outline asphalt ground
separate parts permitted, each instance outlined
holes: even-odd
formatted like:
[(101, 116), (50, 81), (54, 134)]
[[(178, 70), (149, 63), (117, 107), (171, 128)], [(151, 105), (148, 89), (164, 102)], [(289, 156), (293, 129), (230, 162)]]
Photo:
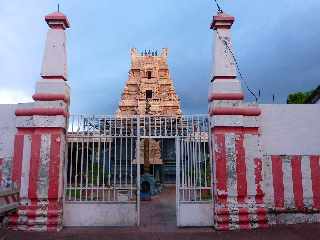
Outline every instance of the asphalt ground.
[(216, 231), (212, 228), (176, 228), (175, 191), (175, 187), (166, 187), (159, 196), (153, 197), (152, 201), (141, 202), (141, 226), (138, 228), (134, 227), (128, 228), (110, 228), (102, 227), (96, 228), (92, 227), (88, 228), (65, 228), (60, 232), (56, 233), (36, 232), (30, 232), (12, 231), (4, 229), (0, 230), (0, 240), (63, 240), (61, 239), (72, 240), (138, 240), (158, 240), (162, 239), (167, 240), (177, 240), (181, 239), (186, 240), (204, 240), (208, 239), (213, 240), (218, 239), (231, 240), (235, 239), (240, 240), (261, 240), (268, 239), (295, 240), (302, 239), (307, 240), (311, 239), (320, 240), (320, 224), (309, 224), (274, 226), (267, 229), (230, 231)]
[(270, 239), (274, 240), (278, 239), (285, 240), (296, 240), (300, 239), (309, 240), (320, 240), (320, 224), (302, 224), (300, 225), (280, 226), (272, 227), (268, 229), (262, 229), (246, 231), (226, 231), (228, 232), (215, 231), (212, 229), (196, 229), (198, 228), (180, 229), (177, 231), (158, 232), (154, 231), (151, 232), (133, 228), (66, 228), (57, 233), (33, 232), (24, 232), (16, 231), (0, 230), (0, 240), (70, 240), (136, 240), (158, 240), (162, 239), (167, 240), (204, 240), (208, 239), (213, 240), (215, 239), (220, 240), (259, 240)]

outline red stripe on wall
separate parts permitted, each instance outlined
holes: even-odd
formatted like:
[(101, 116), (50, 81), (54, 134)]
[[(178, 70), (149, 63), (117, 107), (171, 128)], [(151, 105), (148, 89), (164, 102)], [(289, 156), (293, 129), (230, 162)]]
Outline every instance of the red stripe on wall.
[(255, 177), (256, 193), (255, 200), (257, 204), (262, 204), (263, 202), (263, 198), (264, 194), (262, 189), (262, 185), (261, 184), (263, 180), (262, 175), (262, 160), (258, 158), (256, 158), (254, 159), (255, 169)]
[(320, 156), (311, 156), (310, 158), (311, 176), (312, 182), (313, 200), (313, 207), (319, 209), (320, 209), (320, 166), (319, 164)]
[(32, 134), (31, 151), (30, 169), (29, 182), (29, 186), (28, 193), (29, 199), (33, 202), (37, 201), (37, 183), (39, 172), (40, 156), (41, 138), (41, 134), (40, 134), (36, 132)]
[(217, 183), (216, 184), (218, 192), (218, 196), (217, 203), (220, 204), (226, 204), (227, 202), (227, 166), (226, 161), (225, 140), (225, 135), (223, 134), (215, 134), (216, 145), (218, 149), (215, 149), (216, 169), (216, 179)]
[(24, 135), (18, 132), (15, 136), (14, 145), (13, 166), (12, 164), (12, 180), (16, 185), (17, 183), (18, 188), (20, 188), (21, 180), (21, 171), (22, 165), (23, 151), (24, 139)]
[(293, 187), (294, 199), (296, 208), (301, 209), (304, 207), (303, 196), (302, 174), (301, 169), (301, 156), (292, 156), (291, 164), (292, 168), (292, 175)]
[(216, 134), (219, 133), (235, 133), (235, 134), (239, 133), (244, 133), (248, 134), (257, 135), (259, 134), (259, 128), (257, 127), (230, 127), (216, 126), (218, 127), (214, 127), (214, 131)]
[(61, 135), (59, 134), (52, 134), (51, 137), (50, 157), (49, 172), (49, 187), (48, 196), (49, 200), (52, 199), (56, 199), (58, 198), (59, 184), (59, 177), (60, 161), (62, 161), (62, 159), (60, 159), (60, 153)]
[(271, 157), (272, 161), (272, 167), (273, 181), (274, 195), (275, 207), (278, 208), (284, 208), (284, 187), (283, 178), (282, 163), (282, 159), (279, 157), (281, 156), (273, 156)]
[[(235, 145), (236, 151), (236, 161), (237, 183), (237, 195), (238, 193), (237, 200), (240, 205), (241, 204), (245, 203), (245, 199), (247, 196), (247, 189), (246, 168), (245, 158), (244, 141), (244, 135), (245, 134), (241, 133), (236, 135)], [(249, 229), (249, 213), (247, 209), (242, 209), (238, 216), (239, 218), (240, 225), (240, 229)]]
[(238, 203), (244, 203), (245, 199), (247, 195), (247, 189), (246, 170), (245, 156), (244, 143), (244, 137), (243, 133), (236, 135), (235, 145), (236, 151), (236, 163), (237, 181), (237, 185)]
[[(59, 205), (60, 202), (59, 189), (60, 168), (60, 164), (63, 159), (60, 159), (60, 155), (61, 137), (62, 132), (58, 133), (53, 133), (51, 136), (50, 157), (49, 171), (49, 175), (48, 202), (48, 212), (56, 212), (61, 208)], [(54, 216), (48, 216), (48, 224), (47, 225), (48, 228), (55, 228), (59, 225), (49, 220), (54, 220), (57, 218)]]

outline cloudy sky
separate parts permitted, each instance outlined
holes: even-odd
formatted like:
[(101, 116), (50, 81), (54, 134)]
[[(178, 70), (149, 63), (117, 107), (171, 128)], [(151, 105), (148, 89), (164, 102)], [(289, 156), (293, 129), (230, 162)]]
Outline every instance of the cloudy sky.
[[(93, 0), (89, 1), (67, 0), (27, 0), (0, 0), (0, 103), (29, 102), (34, 91), (35, 83), (39, 78), (41, 64), (47, 28), (43, 16), (56, 10), (59, 1), (61, 11), (67, 15), (71, 23), (71, 29), (67, 31), (68, 45), (69, 83), (72, 89), (72, 100), (71, 107), (73, 113), (94, 113), (111, 114), (116, 110), (120, 95), (126, 81), (130, 63), (130, 48), (135, 47), (139, 50), (169, 48), (169, 63), (176, 90), (181, 99), (182, 108), (185, 113), (205, 113), (207, 109), (207, 96), (212, 59), (212, 31), (208, 28), (216, 10), (213, 0), (160, 0), (156, 1), (144, 0)], [(220, 0), (224, 11), (237, 17), (233, 29), (233, 39), (235, 50), (242, 72), (251, 88), (257, 91), (261, 89), (262, 95), (261, 102), (270, 103), (274, 93), (277, 102), (284, 103), (289, 92), (313, 90), (320, 82), (320, 1), (312, 0), (270, 0), (266, 1), (238, 0)], [(252, 96), (246, 92), (248, 101), (252, 100)]]

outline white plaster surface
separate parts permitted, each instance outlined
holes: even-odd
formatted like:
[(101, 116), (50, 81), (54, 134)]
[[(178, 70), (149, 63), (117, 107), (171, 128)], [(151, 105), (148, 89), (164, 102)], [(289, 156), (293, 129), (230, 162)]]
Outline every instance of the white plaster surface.
[(244, 137), (245, 154), (246, 170), (247, 190), (248, 197), (250, 198), (256, 195), (255, 170), (255, 166), (256, 167), (254, 160), (254, 159), (259, 157), (258, 141), (258, 137), (257, 135), (245, 134)]
[(274, 206), (274, 195), (273, 182), (272, 165), (271, 156), (265, 156), (262, 162), (263, 166), (263, 190), (265, 194), (264, 199), (265, 204), (267, 208), (273, 208)]
[(250, 117), (239, 115), (216, 115), (211, 118), (212, 120), (211, 122), (213, 126), (235, 127), (259, 127), (260, 125), (259, 119), (258, 117), (250, 116)]
[(105, 204), (101, 203), (97, 204), (91, 203), (65, 203), (64, 206), (63, 222), (64, 226), (133, 226), (137, 224), (137, 209), (136, 204), (132, 203), (115, 204), (107, 203)]
[(16, 127), (32, 128), (33, 127), (57, 127), (66, 128), (66, 119), (65, 117), (60, 115), (58, 116), (40, 116), (34, 115), (36, 116), (18, 116), (16, 119)]
[(181, 227), (187, 227), (191, 226), (195, 227), (208, 226), (213, 226), (213, 204), (211, 203), (180, 203), (178, 215), (178, 226)]
[(284, 194), (284, 204), (285, 208), (289, 209), (295, 207), (294, 196), (293, 187), (293, 183), (291, 161), (291, 156), (285, 156), (283, 159), (282, 168), (283, 174)]
[(0, 107), (0, 158), (4, 159), (3, 160), (3, 163), (1, 167), (2, 175), (2, 179), (0, 179), (0, 186), (2, 181), (3, 185), (4, 184), (8, 183), (8, 180), (10, 183), (11, 175), (11, 169), (13, 154), (14, 137), (16, 133), (15, 120), (15, 112), (17, 105), (13, 104), (1, 104)]
[(54, 79), (46, 80), (42, 79), (36, 82), (36, 88), (35, 92), (38, 93), (44, 93), (59, 94), (63, 94), (67, 96), (71, 95), (70, 94), (70, 88), (67, 82), (63, 81), (60, 79)]
[(214, 35), (214, 45), (213, 49), (214, 49), (213, 55), (214, 63), (213, 61), (214, 67), (213, 66), (214, 71), (214, 75), (217, 76), (236, 76), (236, 72), (235, 65), (234, 61), (230, 52), (223, 41), (225, 40), (227, 43), (230, 49), (233, 49), (231, 39), (231, 33), (230, 29), (219, 29), (219, 35), (218, 35), (215, 30)]
[(242, 93), (240, 81), (236, 79), (234, 80), (229, 79), (225, 80), (219, 79), (215, 79), (211, 85), (211, 92), (216, 93)]
[(303, 188), (303, 196), (304, 206), (311, 209), (313, 205), (313, 200), (312, 181), (311, 174), (310, 157), (306, 156), (302, 156), (301, 163), (302, 184)]
[(51, 28), (48, 30), (46, 44), (43, 60), (41, 75), (50, 76), (65, 76), (67, 79), (67, 65), (66, 42), (66, 35), (64, 30), (60, 29), (51, 29)]
[(320, 153), (320, 108), (318, 104), (308, 105), (293, 105), (281, 104), (277, 105), (265, 104), (261, 104), (260, 107), (262, 111), (261, 120), (261, 138), (265, 155), (319, 155)]
[(31, 150), (31, 142), (32, 138), (30, 134), (26, 135), (28, 134), (24, 135), (23, 155), (22, 164), (21, 182), (20, 191), (20, 197), (23, 198), (27, 198), (28, 196), (29, 182), (30, 170)]

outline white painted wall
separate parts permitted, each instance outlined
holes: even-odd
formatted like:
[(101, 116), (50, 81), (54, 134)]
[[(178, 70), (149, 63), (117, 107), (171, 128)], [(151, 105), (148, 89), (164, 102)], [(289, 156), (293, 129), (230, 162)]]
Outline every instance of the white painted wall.
[(194, 226), (198, 227), (213, 226), (214, 223), (213, 218), (213, 203), (180, 203), (178, 210), (178, 216), (177, 222), (179, 227), (189, 227)]
[(125, 204), (99, 203), (64, 203), (63, 222), (64, 226), (71, 226), (75, 227), (84, 226), (135, 226), (137, 223), (137, 209), (136, 204), (130, 204), (132, 203)]
[(296, 104), (261, 104), (260, 106), (262, 110), (261, 121), (261, 138), (263, 151), (265, 155), (320, 155), (320, 105), (316, 104), (306, 104), (302, 105)]
[(1, 104), (0, 107), (0, 159), (3, 159), (3, 163), (0, 167), (0, 171), (2, 172), (2, 179), (0, 179), (0, 186), (10, 182), (7, 181), (11, 179), (11, 169), (13, 154), (14, 140), (14, 136), (16, 132), (15, 121), (15, 112), (17, 105), (13, 104)]

